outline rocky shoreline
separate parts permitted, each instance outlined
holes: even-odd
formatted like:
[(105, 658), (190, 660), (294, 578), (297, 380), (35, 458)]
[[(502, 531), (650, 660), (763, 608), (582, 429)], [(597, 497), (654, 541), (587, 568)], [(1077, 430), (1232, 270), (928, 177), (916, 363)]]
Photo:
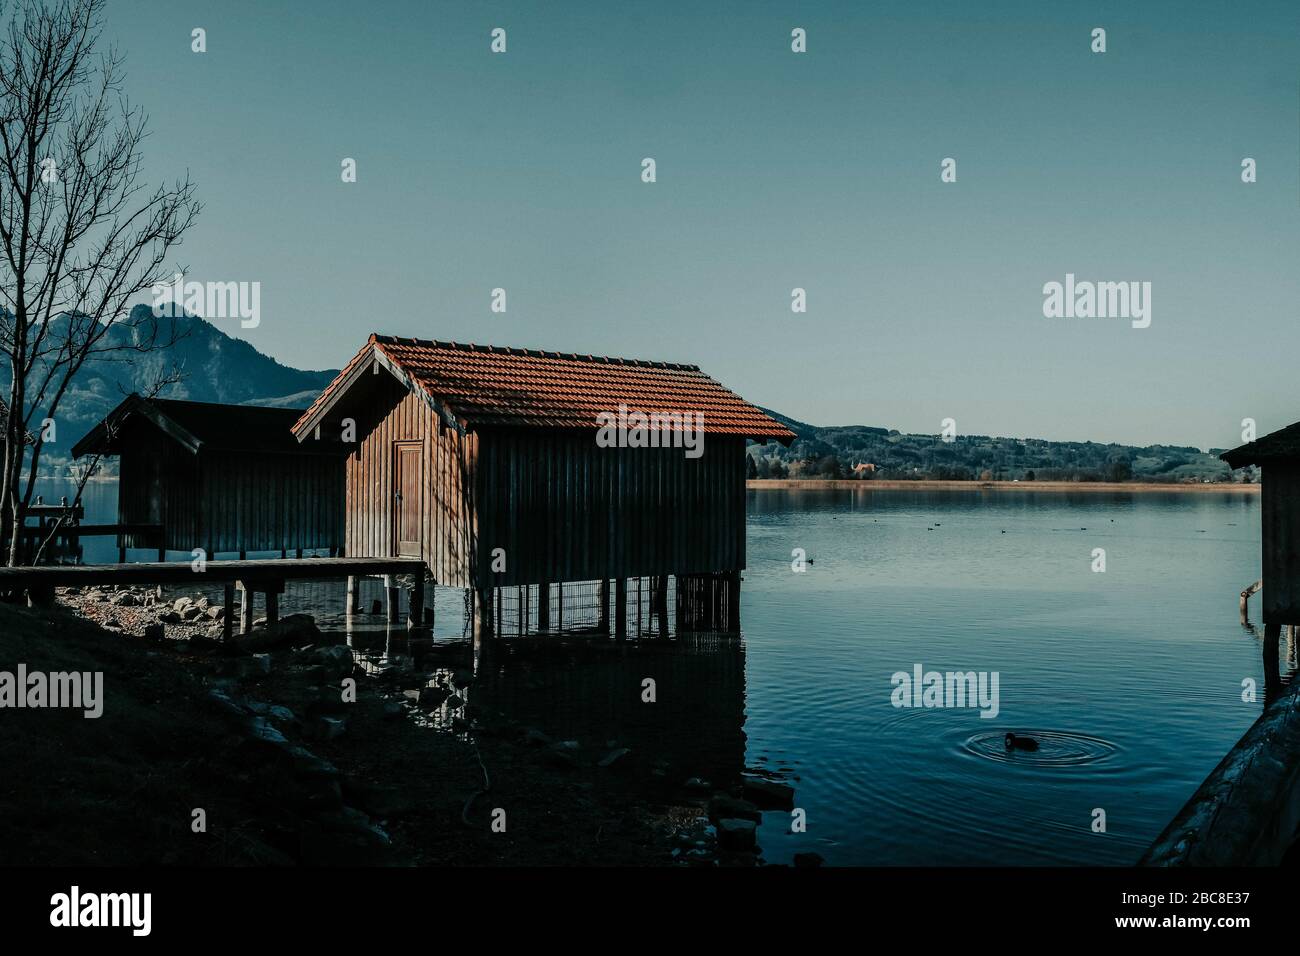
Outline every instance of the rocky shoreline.
[[(757, 772), (716, 787), (697, 777), (673, 782), (667, 764), (614, 740), (553, 740), (541, 730), (474, 703), (475, 673), (464, 665), (464, 645), (436, 646), (418, 667), (409, 656), (368, 655), (329, 641), (309, 614), (291, 614), (269, 627), (258, 621), (252, 634), (221, 642), (223, 608), (198, 595), (161, 600), (154, 588), (127, 587), (60, 591), (59, 602), (73, 613), (181, 665), (198, 680), (206, 706), (222, 723), (230, 754), (253, 794), (275, 781), (259, 811), (265, 817), (239, 835), (247, 862), (267, 864), (566, 865), (764, 866), (758, 835), (765, 810), (779, 810), (787, 828), (794, 790)], [(820, 864), (817, 854), (800, 854), (795, 865)]]

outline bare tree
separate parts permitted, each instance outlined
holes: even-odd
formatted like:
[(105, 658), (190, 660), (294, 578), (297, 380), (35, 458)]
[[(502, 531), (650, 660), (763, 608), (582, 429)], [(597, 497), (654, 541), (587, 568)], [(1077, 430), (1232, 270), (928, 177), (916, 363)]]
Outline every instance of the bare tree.
[[(6, 564), (16, 563), (22, 514), (32, 498), (45, 439), (44, 420), (54, 420), (75, 375), (87, 361), (156, 350), (174, 342), (175, 324), (163, 326), (154, 312), (129, 313), (131, 300), (163, 280), (165, 259), (201, 210), (189, 178), (151, 187), (142, 180), (140, 147), (147, 127), (144, 113), (130, 104), (121, 87), (122, 58), (112, 49), (100, 50), (105, 0), (18, 0), (0, 40), (0, 374), (9, 374), (9, 414), (5, 429), (0, 495), (0, 534)], [(30, 447), (23, 442), (26, 429), (36, 438)]]

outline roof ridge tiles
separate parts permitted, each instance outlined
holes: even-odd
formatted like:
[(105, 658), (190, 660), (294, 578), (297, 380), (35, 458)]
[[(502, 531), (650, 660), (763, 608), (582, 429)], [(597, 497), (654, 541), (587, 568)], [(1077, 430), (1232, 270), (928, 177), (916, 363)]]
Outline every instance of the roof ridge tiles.
[(373, 333), (375, 341), (379, 344), (484, 354), (497, 354), (554, 360), (609, 364), (693, 372), (701, 372), (700, 366), (691, 364), (613, 356), (585, 355), (577, 353), (484, 344), (464, 343), (447, 340), (429, 339)]
[(374, 334), (302, 416), (293, 428), (300, 436), (320, 420), (376, 358), (409, 386), (440, 402), (443, 410), (461, 422), (534, 427), (597, 427), (601, 414), (633, 405), (646, 414), (705, 414), (704, 432), (792, 441), (793, 433), (695, 365), (626, 358)]

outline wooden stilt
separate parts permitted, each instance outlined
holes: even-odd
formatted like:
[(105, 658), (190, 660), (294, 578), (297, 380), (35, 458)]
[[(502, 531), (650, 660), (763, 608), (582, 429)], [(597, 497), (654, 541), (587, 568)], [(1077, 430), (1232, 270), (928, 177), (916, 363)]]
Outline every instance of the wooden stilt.
[(1276, 623), (1266, 623), (1263, 641), (1263, 665), (1265, 681), (1265, 707), (1278, 697), (1281, 691), (1281, 681), (1279, 669), (1279, 642), (1281, 634), (1281, 625)]
[(550, 582), (544, 582), (539, 585), (538, 598), (538, 629), (541, 634), (550, 631)]
[(347, 581), (346, 612), (349, 616), (360, 613), (360, 591), (358, 578), (354, 575), (348, 575)]
[(665, 574), (654, 577), (653, 612), (657, 620), (659, 638), (667, 638), (669, 629), (667, 597), (668, 578)]
[(727, 597), (725, 629), (729, 632), (737, 634), (740, 630), (740, 608), (741, 576), (740, 572), (732, 572), (727, 575), (726, 584)]
[(481, 588), (474, 591), (474, 618), (473, 625), (475, 644), (493, 637), (492, 600), (491, 588)]
[(609, 586), (609, 580), (602, 578), (597, 585), (597, 593), (598, 613), (597, 628), (598, 632), (606, 635), (610, 634), (610, 616), (609, 601), (610, 597)]
[(556, 583), (556, 612), (555, 616), (556, 622), (556, 632), (562, 632), (564, 627), (564, 587), (563, 582)]
[(253, 592), (241, 582), (237, 582), (236, 586), (240, 589), (241, 595), (240, 634), (247, 635), (253, 631), (253, 619), (254, 609)]
[(424, 583), (423, 576), (416, 574), (414, 578), (409, 600), (408, 615), (408, 629), (419, 628), (422, 624), (424, 605)]
[(400, 589), (394, 585), (390, 576), (385, 576), (383, 578), (387, 608), (386, 623), (391, 624), (397, 624), (399, 620)]
[(677, 580), (677, 606), (676, 610), (677, 626), (678, 633), (692, 630), (691, 612), (695, 580), (694, 576), (686, 576), (678, 575)]
[(222, 623), (222, 641), (228, 641), (232, 638), (235, 612), (234, 603), (234, 584), (225, 584), (223, 588), (223, 603), (224, 611)]
[(265, 594), (266, 616), (267, 626), (270, 627), (278, 622), (279, 596), (273, 589), (269, 589)]
[(627, 636), (627, 578), (620, 577), (615, 580), (615, 609), (614, 613), (615, 635), (618, 640), (624, 640)]

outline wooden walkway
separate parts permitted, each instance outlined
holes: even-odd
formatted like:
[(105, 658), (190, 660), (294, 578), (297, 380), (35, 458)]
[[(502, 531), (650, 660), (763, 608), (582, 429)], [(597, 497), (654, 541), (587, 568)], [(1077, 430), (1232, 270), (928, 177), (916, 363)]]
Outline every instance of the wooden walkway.
[(424, 615), (425, 564), (422, 560), (406, 558), (342, 558), (227, 560), (208, 561), (198, 570), (190, 562), (155, 562), (78, 565), (0, 567), (0, 591), (26, 592), (32, 604), (50, 603), (56, 587), (87, 587), (120, 585), (225, 584), (224, 637), (231, 637), (235, 589), (242, 591), (241, 630), (247, 634), (252, 625), (252, 593), (263, 593), (266, 597), (266, 616), (269, 624), (278, 619), (278, 599), (287, 580), (349, 579), (348, 613), (355, 611), (355, 577), (381, 577), (386, 579), (390, 622), (396, 622), (397, 587), (390, 580), (397, 575), (411, 575), (412, 583), (407, 626), (420, 627)]

